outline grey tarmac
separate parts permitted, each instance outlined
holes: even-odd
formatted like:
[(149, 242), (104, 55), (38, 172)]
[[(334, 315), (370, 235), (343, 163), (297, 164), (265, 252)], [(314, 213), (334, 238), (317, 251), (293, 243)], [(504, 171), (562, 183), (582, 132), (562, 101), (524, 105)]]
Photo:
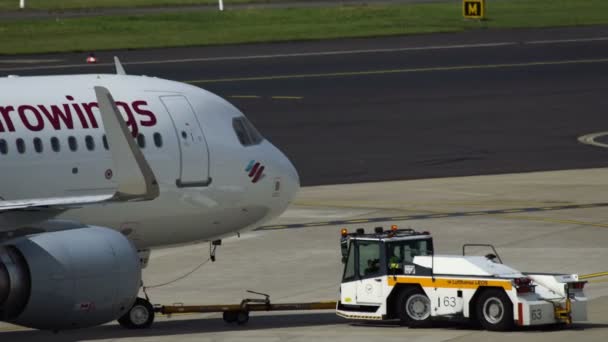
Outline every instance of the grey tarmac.
[[(195, 314), (160, 317), (150, 330), (128, 332), (114, 323), (91, 329), (54, 333), (28, 330), (0, 324), (0, 338), (4, 341), (175, 341), (239, 341), (243, 340), (284, 341), (365, 341), (380, 339), (390, 341), (482, 341), (490, 339), (498, 341), (548, 341), (572, 339), (579, 341), (603, 341), (608, 331), (608, 278), (590, 278), (586, 290), (589, 297), (589, 321), (566, 329), (525, 329), (513, 332), (495, 333), (478, 330), (463, 322), (439, 322), (429, 329), (409, 329), (393, 323), (362, 323), (345, 321), (330, 311), (287, 313), (255, 313), (246, 326), (224, 324), (220, 314)], [(292, 208), (273, 223), (277, 225), (305, 221), (321, 221), (329, 218), (354, 220), (380, 216), (437, 213), (459, 210), (482, 210), (523, 205), (541, 206), (601, 202), (608, 191), (608, 168), (532, 173), (306, 187), (301, 191)], [(335, 300), (341, 276), (339, 233), (342, 226), (321, 226), (307, 228), (251, 232), (227, 240), (219, 249), (216, 262), (206, 264), (188, 278), (164, 287), (147, 290), (153, 302), (159, 304), (233, 304), (248, 296), (247, 289), (269, 293), (273, 302), (300, 302)], [(607, 271), (608, 214), (604, 208), (580, 208), (571, 210), (402, 221), (348, 225), (349, 230), (361, 227), (369, 230), (376, 226), (393, 224), (432, 232), (439, 253), (459, 253), (462, 243), (493, 243), (506, 263), (522, 271), (545, 272), (561, 272), (587, 274)], [(144, 279), (147, 286), (169, 281), (186, 273), (208, 258), (208, 245), (201, 244), (154, 251)]]

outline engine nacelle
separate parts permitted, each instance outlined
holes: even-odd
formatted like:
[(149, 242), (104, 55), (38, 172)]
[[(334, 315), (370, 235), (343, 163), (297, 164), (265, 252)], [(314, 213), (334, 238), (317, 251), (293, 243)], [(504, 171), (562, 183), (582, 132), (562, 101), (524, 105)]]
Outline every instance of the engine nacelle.
[(0, 319), (24, 326), (39, 329), (59, 330), (88, 327), (98, 325), (117, 319), (129, 310), (137, 297), (141, 282), (141, 269), (136, 249), (126, 237), (111, 229), (99, 227), (87, 227), (85, 228), (46, 233), (27, 237), (23, 237), (8, 241), (0, 246)]

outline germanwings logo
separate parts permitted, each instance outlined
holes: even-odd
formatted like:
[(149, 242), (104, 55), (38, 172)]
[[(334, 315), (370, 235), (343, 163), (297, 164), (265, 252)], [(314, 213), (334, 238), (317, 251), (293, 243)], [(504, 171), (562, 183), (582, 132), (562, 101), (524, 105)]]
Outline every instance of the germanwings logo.
[[(36, 132), (48, 129), (60, 130), (64, 129), (71, 130), (76, 128), (91, 129), (99, 128), (98, 118), (98, 102), (84, 102), (76, 101), (72, 95), (65, 95), (66, 102), (54, 105), (37, 104), (33, 105), (0, 105), (0, 132), (16, 132), (16, 126), (20, 126), (30, 131)], [(130, 102), (116, 101), (117, 107), (121, 112), (134, 137), (138, 135), (140, 126), (152, 127), (157, 124), (156, 115), (149, 110), (148, 103), (142, 99)]]
[(248, 171), (248, 177), (251, 178), (252, 183), (256, 183), (260, 180), (263, 179), (264, 175), (263, 172), (265, 168), (260, 162), (256, 162), (255, 160), (251, 160), (245, 170), (247, 173)]

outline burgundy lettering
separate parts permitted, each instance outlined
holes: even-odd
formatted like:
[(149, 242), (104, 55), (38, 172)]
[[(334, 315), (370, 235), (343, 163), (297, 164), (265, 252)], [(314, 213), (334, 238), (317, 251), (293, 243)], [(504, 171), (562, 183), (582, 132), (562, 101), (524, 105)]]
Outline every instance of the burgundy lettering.
[[(86, 129), (90, 128), (89, 127), (89, 124), (86, 118), (81, 110), (80, 109), (76, 111), (76, 115), (77, 115), (83, 128)], [(63, 104), (64, 109), (66, 109), (66, 111), (69, 111), (69, 104)]]
[[(35, 107), (28, 105), (23, 105), (18, 107), (18, 112), (24, 126), (31, 131), (39, 131), (43, 130), (44, 126), (44, 122), (41, 115)], [(31, 116), (26, 115), (26, 112), (29, 112), (33, 114), (36, 120), (36, 124), (32, 124), (30, 121)]]
[[(98, 124), (96, 120), (95, 116), (92, 110), (92, 108), (99, 108), (99, 106), (97, 102), (92, 102), (88, 103), (83, 103), (81, 104), (85, 111), (94, 128), (98, 128)], [(76, 106), (75, 103), (74, 106)]]
[(127, 116), (126, 125), (131, 128), (131, 132), (133, 137), (137, 137), (139, 133), (137, 124), (135, 120), (134, 116), (129, 105), (126, 103), (118, 101), (115, 102), (117, 106), (123, 109)]
[[(83, 103), (82, 105), (83, 107), (87, 113), (88, 119), (91, 124), (92, 128), (98, 128), (98, 125), (94, 115), (90, 109), (90, 107), (86, 107), (87, 104)], [(72, 103), (72, 107), (80, 119), (83, 120), (84, 116), (83, 112), (78, 103)], [(72, 101), (74, 100), (74, 96), (68, 95), (66, 97), (67, 100)], [(96, 103), (91, 103), (88, 105), (93, 105), (98, 107)], [(86, 127), (84, 127), (83, 123), (83, 127), (88, 129), (88, 123)], [(86, 122), (86, 118), (84, 121)], [(63, 105), (66, 106), (68, 105)]]
[[(14, 132), (15, 128), (9, 115), (11, 113), (10, 112), (14, 111), (14, 107), (12, 106), (8, 106), (4, 107), (0, 107), (0, 115), (1, 113), (3, 119), (6, 124), (7, 128), (10, 132)], [(0, 125), (0, 132), (5, 132), (4, 125)]]
[[(87, 115), (92, 127), (93, 128), (97, 128), (99, 127), (93, 113), (88, 113), (87, 111)], [(80, 118), (84, 117), (84, 115), (81, 109), (78, 104), (74, 103), (73, 102), (72, 106)], [(66, 106), (68, 105), (63, 105)], [(86, 118), (85, 121), (86, 123)]]
[[(5, 131), (14, 132), (16, 131), (11, 115), (14, 111), (18, 115), (23, 126), (30, 131), (42, 131), (45, 127), (47, 121), (53, 129), (57, 130), (66, 129), (71, 130), (75, 129), (76, 122), (79, 121), (84, 129), (93, 128), (99, 128), (99, 126), (94, 109), (99, 109), (98, 103), (94, 102), (77, 103), (73, 102), (53, 105), (21, 105), (16, 108), (13, 106), (0, 106), (0, 133)], [(126, 125), (129, 127), (133, 137), (137, 137), (139, 133), (139, 125), (149, 127), (157, 125), (157, 119), (156, 114), (149, 110), (148, 103), (142, 100), (137, 100), (131, 103), (118, 101), (115, 102), (125, 119)], [(66, 94), (65, 98), (69, 101), (74, 101), (74, 97)], [(141, 119), (139, 122), (134, 115), (138, 115), (137, 119)]]
[(143, 126), (149, 127), (154, 126), (157, 124), (157, 120), (153, 112), (150, 111), (140, 107), (145, 106), (149, 104), (145, 101), (134, 101), (132, 105), (135, 112), (140, 115), (145, 116), (149, 119), (141, 122), (140, 120), (140, 124)]
[[(53, 128), (56, 130), (60, 130), (62, 121), (67, 129), (74, 129), (73, 119), (70, 112), (69, 107), (63, 112), (60, 107), (56, 105), (50, 105), (50, 111), (43, 105), (38, 105), (39, 110), (41, 111), (48, 120)], [(63, 109), (66, 109), (65, 105)]]

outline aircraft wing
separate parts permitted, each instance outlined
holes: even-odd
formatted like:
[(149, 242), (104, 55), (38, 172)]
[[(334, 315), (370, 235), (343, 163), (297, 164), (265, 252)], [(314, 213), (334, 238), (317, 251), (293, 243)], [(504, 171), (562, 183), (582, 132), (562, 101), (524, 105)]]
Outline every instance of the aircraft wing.
[(109, 91), (104, 87), (95, 87), (96, 94), (108, 143), (114, 166), (115, 181), (119, 184), (113, 194), (69, 196), (64, 197), (42, 198), (11, 200), (0, 200), (0, 213), (12, 210), (39, 209), (49, 209), (62, 210), (70, 208), (109, 202), (117, 202), (151, 200), (159, 196), (159, 187), (152, 170), (132, 136)]
[(108, 194), (106, 195), (78, 196), (68, 197), (46, 198), (0, 201), (0, 211), (14, 210), (18, 210), (30, 208), (56, 208), (61, 210), (76, 206), (80, 206), (103, 202), (111, 200), (114, 196), (113, 194)]

